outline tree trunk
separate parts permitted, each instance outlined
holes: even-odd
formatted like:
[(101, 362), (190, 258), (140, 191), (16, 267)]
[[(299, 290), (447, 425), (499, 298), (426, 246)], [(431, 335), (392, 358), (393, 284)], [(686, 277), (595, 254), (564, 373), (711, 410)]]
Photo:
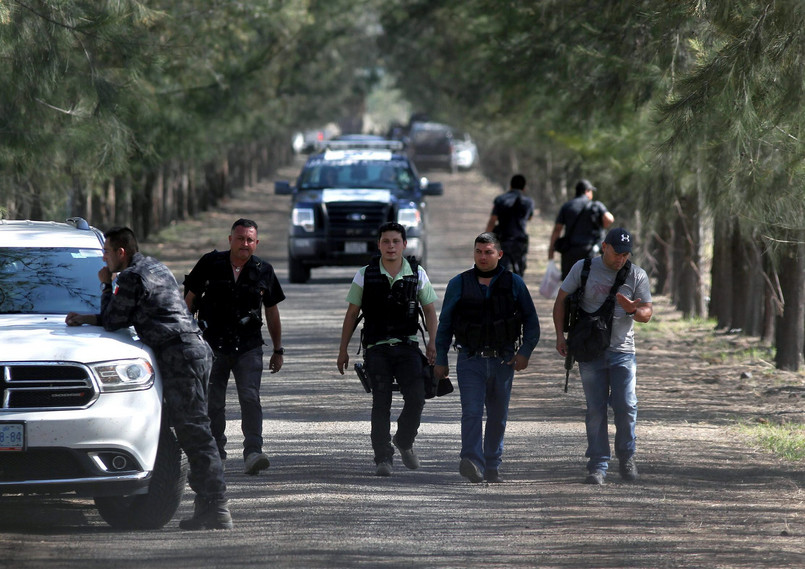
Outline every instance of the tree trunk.
[(761, 342), (765, 345), (772, 345), (775, 334), (775, 324), (778, 316), (782, 315), (782, 304), (777, 293), (779, 289), (779, 281), (770, 258), (768, 254), (763, 255), (764, 281), (764, 293), (763, 314), (762, 329), (760, 334), (761, 338)]
[(732, 327), (733, 317), (732, 313), (733, 301), (733, 252), (732, 248), (733, 222), (728, 216), (718, 210), (715, 214), (713, 233), (713, 258), (711, 272), (711, 289), (710, 294), (709, 317), (717, 320), (717, 329), (728, 329)]
[(660, 295), (667, 295), (671, 293), (671, 285), (673, 276), (672, 259), (672, 249), (671, 244), (673, 240), (673, 231), (669, 223), (662, 222), (652, 236), (649, 246), (649, 255), (650, 259), (649, 268), (653, 277), (655, 278), (655, 289), (654, 293)]
[(765, 299), (766, 289), (766, 281), (763, 271), (763, 255), (757, 239), (753, 238), (744, 241), (746, 253), (748, 271), (748, 293), (749, 301), (746, 307), (745, 320), (742, 326), (744, 335), (751, 336), (761, 336), (763, 329), (764, 303), (761, 299)]
[(130, 177), (126, 176), (124, 177), (116, 177), (113, 186), (114, 197), (113, 202), (115, 206), (113, 225), (120, 226), (133, 226), (133, 212), (131, 182)]
[(732, 290), (731, 325), (729, 329), (742, 332), (747, 321), (748, 308), (751, 301), (750, 292), (751, 288), (750, 284), (751, 280), (750, 269), (744, 240), (736, 223), (732, 227), (731, 252), (733, 278), (731, 284)]
[(683, 317), (701, 316), (703, 312), (702, 306), (703, 300), (699, 270), (699, 260), (700, 228), (698, 199), (696, 195), (679, 196), (677, 200), (678, 211), (674, 226), (674, 273), (675, 277), (673, 297), (677, 308), (683, 313)]
[(805, 285), (805, 244), (793, 241), (782, 246), (782, 252), (780, 264), (780, 284), (784, 302), (783, 315), (777, 319), (776, 347), (776, 367), (783, 370), (798, 371), (802, 361), (805, 338)]

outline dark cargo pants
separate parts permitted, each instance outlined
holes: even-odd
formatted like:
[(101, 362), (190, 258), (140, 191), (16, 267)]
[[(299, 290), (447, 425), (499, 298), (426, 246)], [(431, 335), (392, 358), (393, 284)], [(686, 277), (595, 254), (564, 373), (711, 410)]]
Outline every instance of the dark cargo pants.
[(212, 363), (212, 351), (204, 340), (194, 334), (186, 334), (181, 341), (166, 346), (157, 352), (157, 361), (163, 382), (163, 398), (170, 423), (176, 433), (178, 441), (188, 458), (189, 466), (188, 482), (192, 490), (201, 497), (214, 500), (224, 498), (226, 487), (223, 476), (222, 464), (215, 441), (211, 433), (207, 410), (205, 390)]
[(393, 379), (397, 379), (404, 402), (403, 407), (397, 421), (397, 440), (402, 448), (410, 448), (413, 444), (419, 428), (425, 399), (421, 352), (417, 346), (398, 344), (394, 345), (380, 344), (372, 347), (365, 352), (366, 370), (372, 382), (371, 438), (376, 464), (386, 461), (392, 462), (394, 449), (391, 443), (390, 424)]

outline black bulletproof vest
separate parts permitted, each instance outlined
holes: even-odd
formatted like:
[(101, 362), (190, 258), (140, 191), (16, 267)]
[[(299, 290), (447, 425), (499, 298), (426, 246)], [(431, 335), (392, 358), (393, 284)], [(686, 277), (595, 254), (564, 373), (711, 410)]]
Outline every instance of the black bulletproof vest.
[(491, 348), (501, 350), (517, 345), (521, 339), (522, 321), (513, 293), (512, 284), (513, 280), (511, 271), (503, 271), (491, 285), (491, 295), (487, 298), (478, 282), (474, 269), (462, 273), (462, 292), (454, 313), (454, 327), (456, 344), (462, 348), (473, 352), (478, 350)]
[(412, 259), (408, 259), (414, 275), (407, 275), (396, 281), (392, 287), (389, 283), (387, 276), (380, 272), (380, 257), (373, 257), (364, 273), (364, 284), (361, 308), (365, 319), (362, 338), (364, 347), (391, 338), (406, 338), (418, 332), (418, 307), (417, 298), (418, 276), (418, 266)]

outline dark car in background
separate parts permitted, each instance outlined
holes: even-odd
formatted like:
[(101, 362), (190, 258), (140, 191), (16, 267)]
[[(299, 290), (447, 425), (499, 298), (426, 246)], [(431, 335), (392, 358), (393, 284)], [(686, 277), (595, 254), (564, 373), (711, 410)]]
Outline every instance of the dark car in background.
[(407, 137), (409, 157), (420, 170), (432, 170), (439, 169), (454, 173), (458, 168), (456, 161), (454, 136), (452, 128), (444, 124), (433, 122), (413, 122), (410, 127)]
[(420, 263), (425, 264), (427, 247), (427, 209), (425, 197), (443, 194), (442, 184), (422, 178), (404, 152), (404, 145), (399, 141), (377, 140), (344, 140), (330, 142), (325, 149), (307, 159), (294, 186), (288, 181), (275, 181), (275, 193), (293, 196), (289, 227), (288, 255), (289, 279), (290, 283), (304, 283), (310, 279), (312, 268), (327, 266), (358, 266), (366, 264), (377, 249), (377, 227), (388, 221), (396, 221), (406, 227), (407, 243), (405, 254), (415, 256)]

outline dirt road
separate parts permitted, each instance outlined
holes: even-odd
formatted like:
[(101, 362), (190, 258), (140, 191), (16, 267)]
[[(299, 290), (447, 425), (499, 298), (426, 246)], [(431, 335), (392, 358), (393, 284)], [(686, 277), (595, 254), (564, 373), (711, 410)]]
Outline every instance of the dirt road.
[[(267, 452), (271, 455), (272, 467), (257, 478), (244, 476), (237, 452), (242, 439), (234, 390), (230, 390), (228, 434), (232, 450), (226, 471), (236, 528), (230, 532), (181, 532), (176, 518), (165, 529), (151, 532), (114, 532), (104, 525), (88, 501), (14, 499), (0, 503), (0, 567), (14, 568), (285, 567), (321, 568), (382, 567), (507, 568), (519, 567), (776, 568), (805, 566), (805, 502), (803, 466), (785, 464), (749, 445), (731, 426), (733, 418), (751, 420), (766, 408), (801, 414), (801, 400), (758, 398), (752, 385), (730, 369), (694, 359), (688, 334), (658, 336), (638, 328), (638, 462), (641, 480), (623, 484), (615, 471), (604, 487), (584, 486), (584, 403), (576, 372), (565, 395), (562, 361), (555, 351), (550, 302), (536, 293), (544, 269), (550, 221), (533, 222), (528, 283), (536, 300), (543, 336), (527, 370), (516, 375), (502, 470), (505, 485), (470, 484), (458, 475), (459, 409), (457, 393), (427, 403), (417, 446), (422, 468), (407, 472), (398, 461), (392, 478), (374, 477), (368, 424), (370, 400), (353, 375), (339, 376), (335, 362), (346, 291), (355, 269), (318, 269), (308, 285), (284, 285), (288, 299), (281, 305), (287, 362), (279, 374), (264, 377)], [(269, 182), (250, 190), (197, 221), (181, 224), (144, 250), (168, 262), (180, 280), (204, 251), (226, 247), (227, 228), (240, 215), (255, 218), (261, 226), (258, 254), (272, 261), (286, 284), (285, 243), (287, 198), (274, 196)], [(475, 173), (444, 176), (445, 196), (430, 200), (431, 236), (427, 269), (441, 299), (448, 279), (471, 264), (472, 238), (484, 228), (493, 196), (501, 190)], [(678, 319), (663, 298), (655, 301), (656, 319)], [(192, 497), (189, 490), (177, 518), (190, 513)]]

